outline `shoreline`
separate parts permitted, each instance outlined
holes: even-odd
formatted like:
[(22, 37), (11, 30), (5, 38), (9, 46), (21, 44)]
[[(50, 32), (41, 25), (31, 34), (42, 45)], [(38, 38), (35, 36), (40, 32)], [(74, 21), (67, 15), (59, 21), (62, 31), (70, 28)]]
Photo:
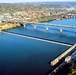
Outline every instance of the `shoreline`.
[[(5, 21), (6, 22), (0, 22), (0, 31), (3, 30), (5, 30), (18, 27), (21, 26), (20, 23), (12, 23), (14, 22), (10, 23)], [(62, 19), (58, 19), (58, 20), (53, 18), (47, 17), (44, 18), (42, 17), (40, 18), (35, 19), (35, 23), (42, 23), (51, 22), (56, 20), (57, 21), (67, 19), (67, 18)], [(33, 19), (30, 21), (26, 21), (29, 22), (34, 22)], [(45, 20), (45, 18), (46, 18), (46, 19)], [(68, 17), (68, 19), (69, 19), (69, 18)]]
[(21, 25), (18, 23), (0, 23), (0, 31), (5, 30), (7, 30), (13, 28), (19, 27)]

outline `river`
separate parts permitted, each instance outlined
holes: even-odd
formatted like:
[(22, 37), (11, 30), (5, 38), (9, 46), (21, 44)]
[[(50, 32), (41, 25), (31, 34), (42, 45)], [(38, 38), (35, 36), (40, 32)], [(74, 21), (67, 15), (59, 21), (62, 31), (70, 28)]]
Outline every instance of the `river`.
[[(38, 40), (25, 37), (18, 36), (10, 34), (0, 32), (0, 75), (46, 75), (50, 69), (50, 66), (49, 62), (55, 58), (67, 49), (69, 48), (68, 46), (60, 45), (61, 44), (56, 44), (51, 42), (47, 42)], [(47, 31), (46, 32), (45, 26), (41, 26), (37, 25), (36, 29), (33, 28), (33, 25), (28, 25), (26, 28), (22, 27), (23, 26), (16, 28), (12, 28), (14, 29), (7, 30), (7, 32), (12, 32), (14, 33), (26, 35), (39, 37), (40, 38), (44, 38), (57, 41), (67, 43), (72, 44), (76, 43), (76, 29), (66, 28), (57, 27), (51, 26), (53, 27), (48, 26), (49, 30)], [(72, 25), (72, 26), (75, 25), (76, 27), (76, 19), (68, 19), (64, 20), (58, 20), (57, 22), (57, 20), (50, 22), (47, 23), (53, 24), (57, 24)], [(61, 34), (60, 32), (60, 28), (64, 31)]]

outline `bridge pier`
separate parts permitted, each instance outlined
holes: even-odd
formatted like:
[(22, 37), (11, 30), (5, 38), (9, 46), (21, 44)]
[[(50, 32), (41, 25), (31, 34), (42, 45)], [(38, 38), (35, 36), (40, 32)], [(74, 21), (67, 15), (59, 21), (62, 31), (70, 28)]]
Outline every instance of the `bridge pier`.
[(60, 29), (60, 34), (62, 34), (62, 29)]
[(20, 23), (21, 26), (26, 27), (26, 24), (22, 23)]
[(36, 29), (36, 25), (34, 25), (34, 29)]
[(24, 25), (22, 26), (26, 27), (26, 25)]
[(48, 31), (48, 27), (46, 27), (46, 31)]

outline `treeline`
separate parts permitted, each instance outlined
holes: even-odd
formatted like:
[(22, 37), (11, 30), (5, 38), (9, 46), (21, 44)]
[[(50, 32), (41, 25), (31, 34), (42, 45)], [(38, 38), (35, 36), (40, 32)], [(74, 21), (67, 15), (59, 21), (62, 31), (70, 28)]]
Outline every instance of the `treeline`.
[(55, 20), (53, 17), (49, 16), (42, 16), (44, 17), (34, 18), (30, 20), (29, 21), (38, 23), (47, 22)]
[(0, 31), (3, 30), (5, 30), (18, 27), (21, 25), (18, 23), (13, 23), (15, 24), (11, 23), (0, 23)]
[(60, 5), (55, 5), (50, 3), (50, 4), (45, 3), (47, 4), (41, 3), (42, 4), (34, 3), (36, 4), (32, 3), (28, 4), (30, 3), (11, 3), (13, 4), (9, 3), (0, 3), (0, 13), (7, 13), (21, 11), (28, 11), (26, 12), (31, 11), (41, 11), (50, 9), (52, 7), (56, 7)]

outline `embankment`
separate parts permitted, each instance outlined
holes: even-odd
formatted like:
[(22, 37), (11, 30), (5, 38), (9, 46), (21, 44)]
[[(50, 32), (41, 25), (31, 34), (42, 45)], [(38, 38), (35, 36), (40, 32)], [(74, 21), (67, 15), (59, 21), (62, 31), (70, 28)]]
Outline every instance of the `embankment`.
[(21, 26), (20, 25), (19, 23), (0, 23), (0, 31), (9, 29), (17, 27)]

